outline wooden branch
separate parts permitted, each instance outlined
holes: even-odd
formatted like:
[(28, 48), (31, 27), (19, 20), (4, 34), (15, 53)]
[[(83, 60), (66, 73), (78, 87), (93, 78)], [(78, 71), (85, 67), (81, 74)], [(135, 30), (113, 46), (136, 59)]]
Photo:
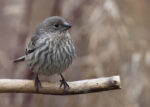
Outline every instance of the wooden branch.
[[(66, 95), (81, 94), (97, 92), (110, 90), (119, 89), (121, 88), (120, 83), (120, 77), (118, 76), (114, 76), (110, 77), (106, 77), (94, 79), (84, 80), (69, 82), (68, 83), (70, 87), (66, 89), (65, 93), (63, 87), (60, 88), (60, 83), (53, 83), (46, 81), (41, 81), (41, 87), (39, 88), (39, 92), (36, 94), (43, 94), (60, 95)], [(28, 80), (10, 79), (0, 79), (0, 93), (36, 93), (36, 91), (34, 85), (34, 81), (32, 80)]]

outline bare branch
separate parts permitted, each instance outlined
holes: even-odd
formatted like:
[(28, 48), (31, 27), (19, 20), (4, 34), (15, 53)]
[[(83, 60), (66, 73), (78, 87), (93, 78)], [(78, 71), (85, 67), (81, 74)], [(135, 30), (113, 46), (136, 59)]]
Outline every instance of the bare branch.
[[(39, 89), (39, 93), (36, 94), (43, 94), (60, 95), (66, 95), (81, 94), (97, 92), (110, 90), (119, 89), (121, 88), (120, 83), (120, 76), (113, 76), (111, 77), (106, 77), (94, 79), (82, 80), (78, 81), (68, 82), (68, 83), (70, 87), (64, 92), (63, 87), (60, 88), (60, 83), (53, 83), (46, 81), (41, 81), (41, 87)], [(36, 93), (36, 91), (34, 85), (34, 81), (32, 80), (28, 80), (10, 79), (0, 79), (0, 93)]]

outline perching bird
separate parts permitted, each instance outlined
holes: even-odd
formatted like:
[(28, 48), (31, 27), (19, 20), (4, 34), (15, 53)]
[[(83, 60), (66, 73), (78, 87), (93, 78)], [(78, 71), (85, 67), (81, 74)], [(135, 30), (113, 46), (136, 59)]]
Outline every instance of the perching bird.
[(65, 80), (62, 74), (69, 66), (72, 62), (75, 57), (75, 49), (74, 44), (71, 37), (69, 32), (68, 31), (71, 27), (71, 25), (65, 21), (62, 17), (57, 16), (53, 16), (46, 19), (37, 27), (33, 37), (32, 36), (31, 40), (28, 45), (25, 52), (25, 56), (23, 56), (19, 58), (14, 61), (15, 62), (25, 61), (30, 69), (32, 71), (36, 74), (35, 81), (35, 85), (37, 93), (39, 91), (40, 81), (38, 77), (38, 74), (42, 74), (47, 76), (55, 74), (59, 74), (61, 77), (60, 83), (61, 81), (60, 88), (63, 84), (64, 86), (64, 90), (69, 86)]

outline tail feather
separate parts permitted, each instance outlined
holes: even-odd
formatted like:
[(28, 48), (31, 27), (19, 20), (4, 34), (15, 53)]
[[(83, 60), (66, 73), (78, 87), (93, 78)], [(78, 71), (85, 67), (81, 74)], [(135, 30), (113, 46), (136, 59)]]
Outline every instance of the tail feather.
[(25, 60), (25, 56), (22, 56), (14, 60), (15, 63), (18, 62), (24, 61)]

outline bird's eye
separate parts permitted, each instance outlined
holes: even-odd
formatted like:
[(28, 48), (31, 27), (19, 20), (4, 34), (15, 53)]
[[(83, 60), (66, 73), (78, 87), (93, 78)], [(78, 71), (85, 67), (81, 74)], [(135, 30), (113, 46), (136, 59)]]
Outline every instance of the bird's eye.
[(59, 24), (57, 24), (53, 25), (57, 28), (59, 27)]

